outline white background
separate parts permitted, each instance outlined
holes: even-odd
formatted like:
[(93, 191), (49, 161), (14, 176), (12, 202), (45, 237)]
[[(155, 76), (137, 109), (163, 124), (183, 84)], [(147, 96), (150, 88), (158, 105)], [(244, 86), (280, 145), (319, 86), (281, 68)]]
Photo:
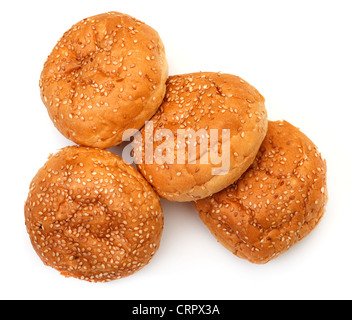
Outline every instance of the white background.
[[(1, 91), (0, 121), (1, 138), (0, 281), (0, 298), (5, 299), (352, 299), (352, 250), (351, 246), (352, 224), (351, 122), (352, 64), (351, 34), (352, 28), (350, 1), (281, 1), (181, 1), (86, 0), (34, 1), (13, 1), (1, 1), (0, 34)], [(205, 71), (219, 71), (239, 75), (257, 88), (266, 99), (268, 113), (271, 120), (285, 119), (298, 127), (313, 140), (327, 160), (329, 200), (325, 216), (313, 233), (282, 256), (266, 265), (253, 265), (234, 256), (217, 242), (202, 223), (192, 205), (162, 201), (165, 217), (165, 226), (160, 249), (149, 265), (134, 275), (124, 279), (105, 284), (93, 284), (74, 279), (66, 279), (55, 270), (44, 266), (33, 250), (25, 229), (23, 208), (30, 182), (50, 154), (72, 143), (61, 136), (52, 124), (40, 99), (38, 81), (43, 64), (57, 41), (67, 29), (83, 18), (108, 11), (118, 11), (132, 15), (155, 28), (160, 34), (166, 47), (171, 74)]]

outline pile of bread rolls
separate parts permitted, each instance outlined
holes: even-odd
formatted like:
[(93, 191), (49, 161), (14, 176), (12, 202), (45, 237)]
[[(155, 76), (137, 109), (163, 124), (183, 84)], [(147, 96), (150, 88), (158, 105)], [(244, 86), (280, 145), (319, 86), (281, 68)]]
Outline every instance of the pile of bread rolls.
[[(264, 264), (282, 254), (311, 232), (322, 218), (327, 201), (326, 164), (314, 143), (298, 129), (286, 121), (268, 121), (264, 97), (251, 85), (236, 75), (208, 72), (203, 72), (169, 76), (164, 46), (157, 32), (149, 26), (126, 14), (110, 12), (81, 20), (64, 34), (47, 59), (40, 77), (41, 96), (53, 123), (60, 132), (78, 145), (64, 148), (50, 158), (33, 179), (25, 206), (25, 222), (32, 245), (43, 262), (68, 277), (73, 277), (92, 282), (106, 282), (131, 275), (147, 264), (158, 250), (162, 234), (164, 219), (159, 197), (172, 201), (185, 202), (193, 201), (201, 219), (220, 243), (237, 256), (253, 263)], [(107, 149), (119, 145), (132, 135), (133, 130), (140, 130), (142, 160), (134, 166), (125, 162)], [(171, 161), (157, 161), (166, 157), (157, 151), (169, 138), (173, 151), (182, 149), (185, 161), (176, 161), (177, 153), (171, 153)], [(206, 144), (206, 149), (198, 150), (190, 157), (191, 145), (200, 147), (202, 138), (208, 138), (210, 130), (222, 132), (214, 143)], [(226, 170), (220, 170), (221, 164), (207, 161), (211, 152), (219, 156), (224, 145), (229, 153), (226, 159)], [(163, 139), (155, 139), (156, 132), (163, 129), (173, 134)], [(146, 161), (148, 139), (152, 139), (152, 161)], [(190, 132), (204, 132), (203, 136), (191, 137)], [(180, 139), (180, 131), (188, 135), (188, 139)], [(146, 126), (147, 121), (151, 126), (151, 133)]]

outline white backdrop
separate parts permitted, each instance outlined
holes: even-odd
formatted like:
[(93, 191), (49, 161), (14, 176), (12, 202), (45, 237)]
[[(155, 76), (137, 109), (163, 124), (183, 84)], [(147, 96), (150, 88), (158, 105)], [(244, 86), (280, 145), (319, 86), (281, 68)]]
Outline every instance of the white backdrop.
[[(204, 1), (153, 1), (61, 0), (55, 4), (51, 1), (13, 1), (0, 2), (2, 17), (0, 21), (1, 45), (0, 55), (1, 71), (1, 171), (0, 298), (7, 299), (352, 299), (352, 251), (349, 245), (352, 221), (350, 199), (352, 195), (352, 175), (351, 126), (352, 58), (351, 37), (352, 25), (350, 1), (315, 1), (311, 0), (299, 1)], [(67, 29), (83, 18), (107, 11), (118, 11), (132, 15), (155, 28), (160, 34), (166, 48), (171, 74), (205, 71), (219, 71), (238, 75), (256, 87), (266, 99), (267, 110), (271, 120), (284, 119), (301, 128), (318, 146), (328, 164), (329, 201), (325, 216), (314, 232), (284, 255), (266, 265), (253, 265), (234, 256), (217, 242), (200, 220), (192, 205), (162, 201), (165, 217), (165, 227), (160, 249), (149, 265), (133, 276), (106, 284), (93, 284), (74, 279), (66, 279), (53, 269), (44, 266), (33, 250), (25, 229), (23, 208), (30, 182), (50, 154), (72, 143), (61, 136), (52, 124), (40, 99), (38, 81), (43, 64), (57, 41)]]

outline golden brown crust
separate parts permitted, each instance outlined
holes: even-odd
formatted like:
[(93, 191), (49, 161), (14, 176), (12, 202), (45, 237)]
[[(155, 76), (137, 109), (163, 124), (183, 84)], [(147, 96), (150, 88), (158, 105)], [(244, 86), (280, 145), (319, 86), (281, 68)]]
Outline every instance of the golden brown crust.
[(156, 111), (165, 96), (165, 84), (168, 74), (168, 65), (166, 60), (164, 46), (157, 32), (147, 25), (125, 14), (114, 12), (110, 12), (82, 20), (65, 33), (55, 47), (45, 63), (40, 80), (41, 97), (47, 108), (50, 117), (57, 128), (64, 136), (78, 144), (92, 147), (107, 148), (117, 145), (122, 142), (122, 137), (125, 130), (130, 129), (140, 129), (144, 124)]
[[(158, 111), (151, 120), (154, 126), (154, 136), (157, 129), (170, 129), (174, 135), (175, 144), (177, 144), (177, 130), (182, 128), (186, 131), (192, 128), (195, 132), (204, 128), (209, 136), (211, 128), (219, 130), (219, 149), (223, 146), (221, 136), (221, 129), (230, 129), (230, 143), (229, 170), (227, 174), (221, 175), (214, 175), (212, 171), (215, 167), (220, 167), (209, 162), (205, 165), (200, 163), (200, 153), (197, 149), (197, 162), (193, 164), (187, 162), (188, 152), (186, 143), (186, 164), (177, 164), (176, 153), (178, 149), (175, 149), (174, 164), (158, 165), (157, 163), (149, 164), (142, 163), (138, 167), (140, 171), (153, 186), (160, 196), (171, 201), (191, 201), (203, 198), (221, 190), (234, 182), (252, 163), (267, 131), (267, 116), (264, 99), (256, 89), (242, 79), (234, 75), (208, 72), (170, 76), (167, 82), (167, 92), (163, 103)], [(160, 143), (154, 141), (154, 154)], [(145, 127), (142, 131), (145, 141)]]
[(146, 265), (158, 250), (163, 227), (163, 215), (158, 196), (135, 168), (126, 164), (117, 156), (108, 151), (81, 147), (66, 147), (50, 158), (33, 179), (25, 208), (25, 216), (26, 226), (34, 249), (45, 264), (58, 270), (64, 275), (94, 282), (105, 282), (131, 275)]
[(286, 251), (310, 233), (322, 218), (327, 201), (326, 170), (326, 163), (311, 140), (296, 128), (287, 122), (269, 122), (268, 133), (252, 166), (238, 181), (224, 190), (208, 198), (195, 202), (195, 206), (199, 213), (202, 220), (221, 244), (238, 256), (251, 262), (261, 264), (266, 263)]

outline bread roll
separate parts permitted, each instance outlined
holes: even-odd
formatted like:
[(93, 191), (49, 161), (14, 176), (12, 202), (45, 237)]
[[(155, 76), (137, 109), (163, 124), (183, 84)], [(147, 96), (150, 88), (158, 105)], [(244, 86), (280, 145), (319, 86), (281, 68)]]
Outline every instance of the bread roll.
[(285, 121), (269, 122), (268, 133), (252, 166), (238, 181), (224, 190), (205, 199), (195, 202), (195, 206), (199, 213), (202, 220), (219, 242), (236, 255), (253, 263), (260, 264), (267, 263), (286, 251), (309, 234), (317, 225), (323, 215), (327, 201), (327, 167), (318, 150), (311, 140), (298, 129)]
[[(142, 160), (138, 165), (139, 170), (152, 185), (160, 196), (171, 201), (191, 201), (204, 198), (225, 188), (239, 178), (248, 168), (253, 161), (264, 138), (267, 130), (267, 115), (263, 96), (253, 86), (236, 76), (227, 74), (204, 72), (172, 76), (167, 80), (167, 92), (163, 103), (158, 111), (151, 120), (154, 129), (153, 136), (154, 140), (153, 149), (154, 161), (148, 163), (145, 148), (145, 144), (150, 142), (147, 136), (147, 126), (142, 129)], [(173, 135), (165, 139), (174, 144), (174, 154), (169, 162), (158, 161), (163, 157), (157, 152), (161, 145), (167, 141), (158, 138), (158, 131), (170, 131)], [(211, 160), (212, 156), (222, 157), (220, 165)], [(178, 160), (182, 148), (185, 154), (184, 162)], [(182, 129), (187, 139), (180, 139)], [(202, 150), (200, 145), (205, 142), (206, 151)], [(210, 139), (215, 132), (218, 136), (214, 140)], [(196, 147), (196, 152), (191, 152), (192, 145)]]
[(163, 215), (158, 196), (134, 167), (126, 164), (117, 156), (108, 151), (82, 147), (66, 147), (50, 158), (33, 179), (25, 206), (25, 220), (28, 233), (33, 246), (38, 255), (45, 264), (58, 270), (65, 276), (77, 278), (91, 282), (105, 282), (131, 275), (147, 264), (158, 250), (163, 228)]
[(164, 98), (168, 69), (164, 46), (158, 33), (149, 26), (128, 15), (115, 12), (111, 12), (87, 18), (79, 22), (66, 32), (55, 47), (45, 63), (40, 79), (41, 96), (51, 119), (59, 131), (67, 138), (80, 145), (103, 148), (109, 148), (121, 143), (124, 132), (128, 129), (140, 129), (149, 118), (153, 116)]

